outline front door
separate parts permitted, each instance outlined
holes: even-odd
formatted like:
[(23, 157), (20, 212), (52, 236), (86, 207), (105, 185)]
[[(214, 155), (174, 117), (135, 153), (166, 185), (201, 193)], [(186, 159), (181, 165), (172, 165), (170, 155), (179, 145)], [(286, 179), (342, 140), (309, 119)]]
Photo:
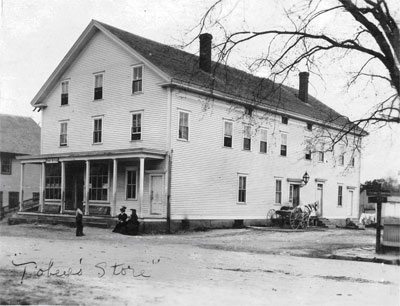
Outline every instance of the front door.
[(289, 202), (291, 202), (293, 207), (295, 207), (299, 205), (300, 203), (300, 185), (296, 184), (290, 184), (289, 198)]
[(322, 216), (323, 208), (323, 184), (317, 184), (317, 193), (318, 209), (319, 215)]
[(66, 175), (65, 198), (65, 210), (71, 210), (69, 211), (75, 210), (78, 206), (82, 205), (83, 200), (83, 196), (84, 190), (83, 191), (84, 181), (84, 164), (78, 163), (74, 164), (72, 163), (66, 165)]
[(163, 214), (163, 175), (161, 174), (154, 174), (150, 175), (150, 213), (152, 214), (159, 215)]
[(354, 192), (353, 190), (349, 190), (349, 195), (348, 212), (348, 216), (351, 217), (353, 213), (354, 197)]

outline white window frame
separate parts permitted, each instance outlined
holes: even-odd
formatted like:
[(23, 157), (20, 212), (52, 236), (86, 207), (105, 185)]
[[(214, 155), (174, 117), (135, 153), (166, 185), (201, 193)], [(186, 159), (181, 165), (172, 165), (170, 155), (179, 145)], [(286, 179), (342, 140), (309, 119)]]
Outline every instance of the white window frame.
[[(233, 148), (233, 139), (234, 129), (234, 125), (232, 120), (223, 119), (223, 147), (228, 148)], [(228, 137), (230, 136), (227, 134), (226, 133), (226, 123), (230, 124), (231, 126), (231, 133), (230, 137), (231, 141), (231, 146), (226, 146), (225, 144), (225, 140), (226, 134), (227, 136)]]
[[(98, 189), (107, 189), (107, 199), (105, 200), (94, 200), (90, 199), (91, 195), (91, 191), (93, 188), (92, 183), (90, 183), (89, 188), (89, 203), (109, 203), (110, 195), (110, 184), (111, 178), (110, 163), (103, 162), (99, 161), (95, 161), (93, 162), (98, 162), (102, 164), (107, 164), (107, 188), (95, 188)], [(92, 164), (90, 168), (89, 179), (90, 182), (92, 176), (91, 172), (93, 168)]]
[[(94, 73), (94, 81), (93, 96), (93, 100), (96, 101), (103, 100), (104, 98), (104, 83), (105, 75), (104, 71), (102, 72)], [(98, 76), (102, 75), (102, 80), (101, 84), (102, 92), (101, 98), (97, 99), (95, 97), (96, 93), (95, 95), (96, 88), (100, 88), (101, 87), (96, 87), (96, 81)]]
[[(259, 141), (260, 147), (260, 153), (267, 154), (268, 150), (268, 130), (265, 128), (260, 128), (260, 143)], [(262, 141), (263, 142), (265, 142), (265, 152), (261, 150)], [(265, 136), (265, 138), (262, 137)], [(265, 133), (264, 135), (262, 134)]]
[[(59, 146), (62, 147), (67, 147), (68, 145), (68, 121), (61, 121), (60, 124), (60, 131)], [(65, 142), (62, 142), (62, 137), (65, 136)], [(65, 126), (65, 131), (63, 131), (63, 126)]]
[(318, 151), (318, 162), (322, 163), (325, 162), (325, 154), (323, 150), (319, 150), (321, 151)]
[(337, 200), (337, 206), (339, 207), (343, 207), (343, 185), (338, 185)]
[[(92, 140), (92, 144), (97, 145), (102, 144), (103, 142), (104, 121), (104, 117), (102, 116), (98, 116), (100, 117), (93, 117), (93, 125)], [(101, 120), (101, 141), (99, 142), (94, 142), (95, 138), (94, 133), (96, 132), (95, 128), (96, 126), (95, 124), (96, 120)]]
[[(143, 139), (143, 117), (144, 119), (143, 113), (145, 112), (141, 111), (134, 111), (130, 113), (131, 115), (131, 126), (130, 141), (134, 142), (138, 141), (142, 141)], [(134, 126), (133, 125), (133, 116), (135, 116), (136, 115), (140, 115), (140, 130), (139, 134), (138, 132), (134, 133), (137, 134), (141, 135), (139, 139), (132, 139), (133, 133), (134, 135), (133, 130)]]
[[(61, 106), (65, 106), (69, 105), (69, 80), (65, 80), (61, 81)], [(68, 95), (66, 97), (67, 102), (64, 105), (63, 102), (63, 96), (64, 94)], [(64, 88), (66, 88), (66, 92), (64, 92)], [(65, 86), (63, 85), (66, 84)]]
[[(243, 137), (242, 150), (247, 151), (252, 151), (252, 137), (251, 137), (252, 132), (251, 128), (252, 129), (251, 125), (247, 124), (243, 124)], [(249, 149), (245, 148), (245, 140), (248, 139), (249, 141)], [(247, 136), (249, 137), (246, 137)]]
[[(190, 139), (190, 113), (191, 112), (179, 109), (178, 110), (178, 128), (177, 139), (181, 141), (189, 141)], [(187, 139), (185, 138), (180, 137), (180, 122), (181, 114), (187, 114), (187, 130), (188, 128), (187, 135)]]
[[(142, 93), (144, 92), (143, 87), (144, 83), (143, 80), (144, 70), (144, 66), (143, 64), (139, 64), (137, 65), (133, 65), (132, 67), (131, 84), (131, 92), (133, 95), (136, 94)], [(135, 81), (141, 81), (141, 90), (139, 91), (134, 91), (134, 87), (133, 85)], [(141, 78), (136, 78), (135, 80), (135, 69), (139, 69), (137, 68), (141, 68)]]
[[(282, 179), (275, 179), (275, 204), (282, 204)], [(278, 186), (277, 182), (279, 181), (280, 183), (280, 189), (278, 192)], [(277, 196), (279, 193), (280, 201), (277, 201)]]
[[(138, 167), (126, 167), (125, 172), (125, 199), (128, 200), (137, 200), (138, 198)], [(136, 197), (132, 198), (128, 198), (128, 193), (127, 195), (128, 189), (128, 172), (130, 171), (134, 171), (136, 172), (135, 181), (136, 181), (135, 186), (135, 193)]]
[[(245, 174), (238, 173), (237, 197), (237, 204), (246, 204), (247, 202), (248, 181), (248, 176), (249, 175)], [(244, 178), (245, 185), (243, 190), (242, 188), (241, 190), (241, 178)], [(242, 191), (244, 190), (244, 201), (240, 201), (241, 195), (241, 191)]]
[[(289, 156), (288, 155), (288, 144), (287, 146), (288, 140), (288, 133), (281, 132), (280, 135), (281, 135), (280, 148), (280, 156), (285, 157)], [(285, 146), (285, 155), (282, 154), (282, 146)]]

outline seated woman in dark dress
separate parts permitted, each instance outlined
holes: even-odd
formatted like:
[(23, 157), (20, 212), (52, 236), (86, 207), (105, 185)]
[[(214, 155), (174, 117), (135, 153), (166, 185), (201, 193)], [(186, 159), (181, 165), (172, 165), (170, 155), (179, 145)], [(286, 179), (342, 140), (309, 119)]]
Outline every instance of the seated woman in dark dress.
[(118, 220), (113, 232), (122, 233), (124, 233), (123, 234), (127, 232), (127, 219), (128, 217), (126, 213), (125, 214), (126, 208), (124, 205), (120, 210), (120, 214), (118, 216)]
[(138, 217), (136, 213), (136, 209), (131, 209), (132, 212), (130, 217), (128, 221), (127, 222), (127, 230), (126, 234), (131, 235), (137, 235), (139, 230), (139, 224)]

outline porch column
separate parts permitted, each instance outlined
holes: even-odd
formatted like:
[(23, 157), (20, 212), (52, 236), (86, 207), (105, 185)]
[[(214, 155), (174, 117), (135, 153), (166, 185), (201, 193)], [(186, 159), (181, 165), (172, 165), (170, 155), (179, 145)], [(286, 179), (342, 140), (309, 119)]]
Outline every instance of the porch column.
[(113, 159), (113, 180), (112, 199), (112, 203), (111, 212), (111, 216), (115, 216), (116, 215), (116, 211), (117, 193), (117, 159)]
[(19, 211), (23, 211), (23, 194), (24, 176), (24, 168), (25, 164), (23, 163), (21, 163), (21, 171), (20, 176), (21, 174), (20, 180), (20, 184), (19, 201)]
[(143, 203), (144, 185), (144, 174), (145, 158), (141, 157), (140, 160), (139, 179), (139, 217), (142, 218), (143, 216), (142, 209)]
[(61, 206), (60, 213), (63, 214), (65, 209), (65, 162), (63, 161), (61, 161)]
[(45, 193), (45, 183), (46, 185), (45, 176), (45, 162), (41, 163), (41, 173), (40, 190), (39, 208), (39, 212), (43, 212), (44, 211)]
[(89, 189), (90, 171), (90, 161), (88, 160), (86, 160), (86, 164), (85, 181), (85, 215), (89, 215)]

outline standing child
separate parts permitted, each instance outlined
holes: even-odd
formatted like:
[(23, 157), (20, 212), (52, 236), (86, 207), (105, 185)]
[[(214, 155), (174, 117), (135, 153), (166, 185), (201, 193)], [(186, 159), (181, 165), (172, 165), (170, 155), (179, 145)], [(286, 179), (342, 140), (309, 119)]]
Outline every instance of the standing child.
[(77, 206), (76, 215), (76, 236), (84, 236), (83, 231), (83, 214), (82, 210), (78, 207)]

